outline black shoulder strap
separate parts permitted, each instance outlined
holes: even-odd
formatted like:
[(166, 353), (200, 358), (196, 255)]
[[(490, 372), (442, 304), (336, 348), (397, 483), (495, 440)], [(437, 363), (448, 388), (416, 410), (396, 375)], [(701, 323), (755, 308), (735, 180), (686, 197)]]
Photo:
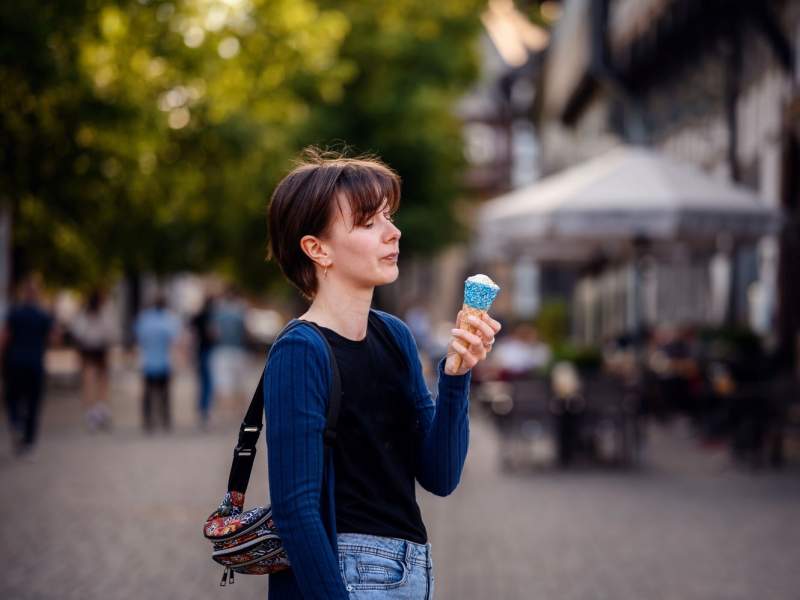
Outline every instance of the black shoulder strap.
[[(264, 412), (263, 393), (263, 375), (266, 370), (265, 366), (240, 429), (237, 445), (234, 452), (228, 483), (228, 491), (246, 492), (256, 453), (256, 446), (262, 429)], [(272, 349), (281, 338), (294, 328), (304, 323), (313, 327), (322, 339), (328, 352), (332, 373), (327, 413), (327, 420), (323, 438), (325, 449), (325, 465), (327, 465), (327, 455), (336, 438), (336, 430), (341, 402), (341, 383), (338, 365), (333, 352), (326, 338), (317, 325), (311, 322), (294, 319), (288, 323), (273, 342)]]

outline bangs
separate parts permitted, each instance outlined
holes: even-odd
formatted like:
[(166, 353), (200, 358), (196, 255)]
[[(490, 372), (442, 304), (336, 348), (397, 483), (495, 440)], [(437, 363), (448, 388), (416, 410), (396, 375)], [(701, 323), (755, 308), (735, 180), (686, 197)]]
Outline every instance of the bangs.
[(342, 209), (338, 202), (339, 194), (344, 195), (348, 200), (353, 216), (353, 226), (362, 226), (386, 204), (386, 210), (393, 214), (399, 209), (400, 195), (400, 180), (398, 175), (386, 165), (374, 161), (358, 160), (349, 160), (343, 168), (334, 188), (334, 195), (337, 199), (337, 205), (341, 213)]

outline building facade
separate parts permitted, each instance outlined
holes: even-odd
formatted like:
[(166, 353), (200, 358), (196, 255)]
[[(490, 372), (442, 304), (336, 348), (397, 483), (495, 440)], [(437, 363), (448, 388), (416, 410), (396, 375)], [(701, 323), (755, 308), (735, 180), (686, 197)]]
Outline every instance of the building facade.
[[(676, 290), (699, 290), (695, 305), (702, 319), (751, 326), (789, 355), (796, 353), (800, 328), (800, 200), (800, 137), (800, 75), (797, 64), (800, 53), (800, 3), (789, 0), (704, 0), (568, 0), (552, 42), (537, 98), (536, 115), (541, 172), (553, 173), (621, 143), (644, 144), (677, 159), (693, 163), (715, 177), (750, 187), (770, 206), (779, 207), (785, 220), (780, 233), (765, 236), (753, 245), (739, 246), (720, 235), (718, 253), (707, 262), (698, 262), (689, 248), (676, 248), (677, 261), (652, 269), (643, 305), (651, 320), (681, 319), (691, 303), (675, 296)], [(596, 296), (604, 281), (596, 278), (579, 285), (578, 295)], [(606, 297), (591, 309), (602, 313), (612, 301)], [(713, 289), (728, 286), (734, 292), (721, 299)], [(618, 278), (613, 269), (606, 279)]]

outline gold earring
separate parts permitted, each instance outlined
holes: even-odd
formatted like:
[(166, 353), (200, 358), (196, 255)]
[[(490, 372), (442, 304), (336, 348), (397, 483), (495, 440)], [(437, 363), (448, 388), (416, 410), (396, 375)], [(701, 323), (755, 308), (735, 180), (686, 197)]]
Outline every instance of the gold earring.
[(324, 277), (327, 278), (327, 275), (328, 265), (326, 265), (324, 271)]

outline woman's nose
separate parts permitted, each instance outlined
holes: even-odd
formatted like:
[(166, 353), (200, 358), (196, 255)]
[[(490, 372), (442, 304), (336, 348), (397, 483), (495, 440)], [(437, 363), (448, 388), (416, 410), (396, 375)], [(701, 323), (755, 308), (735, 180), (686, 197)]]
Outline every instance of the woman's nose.
[(399, 240), (403, 234), (401, 232), (393, 222), (389, 222), (389, 238), (390, 240), (395, 238)]

